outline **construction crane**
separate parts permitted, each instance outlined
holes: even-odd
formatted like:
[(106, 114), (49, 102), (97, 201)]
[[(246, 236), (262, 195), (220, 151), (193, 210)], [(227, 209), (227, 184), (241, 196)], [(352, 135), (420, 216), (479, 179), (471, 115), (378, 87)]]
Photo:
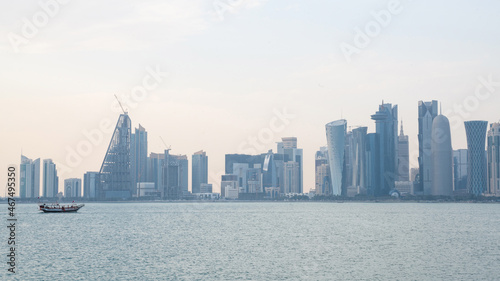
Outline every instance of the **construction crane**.
[(128, 115), (128, 112), (125, 111), (120, 101), (116, 95), (117, 94), (114, 95), (118, 102), (122, 110), (125, 115)]
[(168, 147), (167, 145), (161, 136), (160, 137), (160, 138), (165, 147), (167, 151), (170, 151), (171, 150), (171, 146), (169, 145)]

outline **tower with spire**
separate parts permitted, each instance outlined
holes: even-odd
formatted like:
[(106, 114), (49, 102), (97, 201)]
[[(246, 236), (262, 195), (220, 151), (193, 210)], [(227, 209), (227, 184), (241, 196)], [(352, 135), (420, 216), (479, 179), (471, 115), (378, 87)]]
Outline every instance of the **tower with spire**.
[(398, 167), (398, 180), (401, 181), (409, 181), (410, 177), (409, 176), (409, 143), (408, 136), (404, 134), (403, 127), (403, 121), (401, 121), (400, 133), (398, 139), (398, 161), (397, 165)]

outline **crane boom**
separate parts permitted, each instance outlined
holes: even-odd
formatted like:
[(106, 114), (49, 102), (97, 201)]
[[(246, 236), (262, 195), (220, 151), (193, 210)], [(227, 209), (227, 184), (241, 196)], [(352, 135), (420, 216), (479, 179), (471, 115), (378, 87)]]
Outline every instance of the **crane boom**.
[(120, 101), (116, 95), (117, 94), (114, 95), (118, 102), (124, 114), (128, 114), (127, 113), (124, 109)]

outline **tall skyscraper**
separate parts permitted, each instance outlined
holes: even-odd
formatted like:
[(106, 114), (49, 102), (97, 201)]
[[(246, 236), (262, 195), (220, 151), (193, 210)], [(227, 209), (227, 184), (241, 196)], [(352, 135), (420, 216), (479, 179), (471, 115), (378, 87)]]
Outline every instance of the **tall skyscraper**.
[(354, 195), (359, 194), (366, 194), (366, 182), (367, 178), (366, 161), (366, 145), (367, 127), (359, 127), (352, 130), (352, 134), (349, 142), (350, 166), (351, 164), (349, 179), (349, 183)]
[(19, 194), (21, 198), (36, 198), (40, 196), (40, 160), (39, 158), (33, 161), (25, 156), (21, 155), (20, 176), (20, 194)]
[(366, 143), (366, 163), (367, 177), (366, 184), (367, 194), (371, 196), (378, 196), (382, 195), (382, 183), (381, 179), (382, 175), (380, 172), (380, 163), (381, 159), (380, 152), (379, 135), (376, 133), (367, 134)]
[(65, 179), (64, 182), (64, 195), (65, 197), (74, 198), (81, 197), (82, 182), (81, 179), (75, 178), (71, 178), (69, 179)]
[(143, 182), (147, 182), (147, 155), (148, 151), (147, 140), (147, 133), (144, 127), (139, 124), (139, 128), (135, 128), (135, 133), (131, 134), (130, 144), (131, 150), (131, 166), (132, 190), (132, 194), (137, 194), (137, 183)]
[(284, 163), (284, 192), (285, 194), (290, 193), (302, 193), (302, 191), (298, 188), (300, 187), (299, 183), (300, 177), (299, 178), (300, 172), (300, 168), (298, 163), (293, 161), (289, 161)]
[(43, 197), (50, 198), (56, 197), (59, 191), (58, 190), (58, 185), (59, 179), (57, 175), (56, 165), (55, 165), (51, 159), (44, 159), (43, 162)]
[(345, 179), (343, 179), (343, 173), (345, 166), (345, 141), (347, 125), (347, 121), (343, 119), (331, 122), (325, 125), (326, 129), (326, 133), (328, 152), (328, 163), (330, 167), (331, 185), (332, 189), (330, 194), (336, 196), (345, 195), (346, 192)]
[(488, 164), (487, 163), (488, 194), (496, 196), (500, 196), (500, 123), (494, 123), (490, 125), (490, 129), (487, 136), (487, 158)]
[(431, 195), (436, 195), (451, 196), (453, 192), (453, 153), (451, 141), (450, 125), (448, 119), (443, 115), (437, 115), (434, 119), (432, 127), (431, 148), (432, 172), (432, 184)]
[(98, 196), (100, 199), (123, 198), (130, 198), (134, 189), (131, 174), (131, 149), (130, 145), (131, 135), (131, 121), (127, 113), (120, 115), (114, 130), (114, 132), (110, 142), (99, 172), (99, 180), (100, 180)]
[(467, 171), (468, 167), (467, 160), (467, 149), (459, 149), (453, 151), (453, 167), (454, 175), (454, 188), (456, 192), (467, 193)]
[(408, 136), (404, 135), (403, 128), (403, 122), (401, 122), (401, 128), (398, 140), (398, 180), (401, 181), (408, 181), (410, 180), (409, 169), (410, 169), (409, 164), (409, 143)]
[(163, 182), (164, 178), (163, 175), (165, 164), (165, 153), (150, 153), (150, 155), (148, 158), (148, 176), (147, 181), (150, 182), (154, 182), (155, 184), (155, 189), (161, 193), (163, 194)]
[(207, 184), (208, 182), (208, 157), (204, 151), (197, 151), (192, 156), (192, 193), (200, 193), (200, 187), (202, 183)]
[(166, 199), (178, 199), (184, 195), (188, 194), (188, 160), (186, 155), (170, 155), (169, 150), (165, 150), (165, 154), (164, 159), (166, 159), (163, 169), (163, 193)]
[(464, 121), (467, 139), (468, 159), (468, 172), (467, 189), (469, 193), (477, 196), (481, 195), (485, 192), (487, 187), (486, 180), (487, 173), (486, 168), (485, 141), (488, 121)]
[(83, 191), (84, 195), (83, 194), (84, 198), (88, 198), (92, 199), (96, 198), (99, 182), (99, 172), (86, 172), (84, 175), (83, 183), (84, 187)]
[[(297, 148), (297, 137), (283, 137), (282, 142), (277, 144), (278, 150), (278, 154), (282, 154), (284, 161), (284, 165), (289, 162), (296, 162), (297, 165), (289, 163), (288, 167), (297, 166), (298, 168), (297, 180), (289, 178), (290, 179), (283, 179), (283, 184), (285, 181), (289, 184), (292, 183), (298, 185), (290, 188), (290, 190), (299, 191), (295, 193), (303, 193), (303, 150)], [(296, 176), (295, 174), (285, 173), (283, 175), (285, 178), (291, 175)]]
[(379, 150), (380, 160), (378, 168), (381, 176), (380, 179), (380, 195), (388, 195), (390, 191), (394, 189), (398, 174), (397, 168), (398, 152), (398, 109), (397, 105), (392, 106), (392, 104), (387, 103), (383, 103), (379, 106), (379, 110), (370, 118), (376, 122), (376, 130), (379, 140)]
[(321, 147), (319, 151), (316, 152), (315, 157), (315, 195), (325, 195), (330, 194), (331, 187), (330, 186), (330, 169), (328, 163), (328, 152), (327, 147)]
[(418, 101), (418, 128), (419, 156), (418, 160), (419, 164), (419, 178), (420, 182), (417, 184), (415, 192), (417, 194), (430, 194), (432, 186), (432, 176), (431, 143), (432, 126), (434, 118), (438, 115), (438, 102), (435, 100), (429, 102)]

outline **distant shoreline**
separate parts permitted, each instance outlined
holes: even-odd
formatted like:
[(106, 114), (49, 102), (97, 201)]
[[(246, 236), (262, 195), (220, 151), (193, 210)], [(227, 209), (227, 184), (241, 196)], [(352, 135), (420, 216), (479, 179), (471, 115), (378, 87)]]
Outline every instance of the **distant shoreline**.
[[(498, 204), (500, 203), (500, 198), (494, 197), (494, 198), (459, 200), (447, 199), (449, 200), (437, 199), (410, 199), (406, 200), (396, 199), (385, 199), (363, 200), (348, 199), (344, 200), (338, 199), (340, 200), (119, 200), (99, 201), (77, 200), (66, 200), (56, 201), (62, 204), (77, 203), (139, 203), (197, 203), (222, 203), (220, 204), (228, 203), (232, 204), (243, 203), (335, 203), (339, 204), (344, 203), (419, 203), (431, 204), (442, 203), (471, 203), (475, 204), (479, 203)], [(16, 199), (16, 204), (27, 204), (50, 203), (55, 201), (46, 200), (40, 201), (29, 201)], [(2, 198), (0, 204), (7, 204), (7, 200)]]

